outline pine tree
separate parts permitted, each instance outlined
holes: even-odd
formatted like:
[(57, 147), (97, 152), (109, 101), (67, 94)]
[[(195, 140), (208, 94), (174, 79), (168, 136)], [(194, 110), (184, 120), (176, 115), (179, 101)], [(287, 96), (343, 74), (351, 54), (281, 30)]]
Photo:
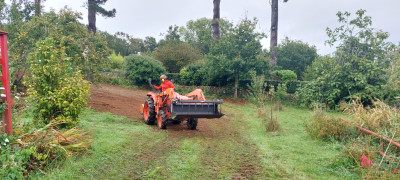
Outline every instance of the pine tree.
[(222, 0), (213, 0), (214, 7), (213, 12), (213, 19), (212, 23), (213, 31), (213, 38), (216, 39), (220, 39), (220, 26), (219, 28), (220, 22), (220, 1)]
[[(271, 5), (271, 36), (270, 43), (271, 57), (270, 64), (272, 65), (276, 65), (277, 63), (277, 53), (275, 49), (273, 49), (277, 46), (278, 32), (278, 0), (272, 0)], [(289, 0), (283, 0), (283, 2), (287, 2)]]
[(88, 28), (89, 32), (97, 33), (96, 32), (97, 28), (96, 27), (96, 15), (99, 14), (100, 14), (105, 17), (115, 17), (116, 11), (115, 9), (108, 11), (99, 5), (103, 5), (108, 1), (106, 0), (88, 0), (88, 19), (89, 23)]

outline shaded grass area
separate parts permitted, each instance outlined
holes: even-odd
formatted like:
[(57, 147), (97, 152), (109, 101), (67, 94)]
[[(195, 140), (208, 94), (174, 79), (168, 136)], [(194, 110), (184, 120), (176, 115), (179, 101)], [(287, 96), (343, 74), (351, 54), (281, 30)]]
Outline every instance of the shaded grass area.
[[(86, 109), (81, 116), (81, 127), (93, 131), (94, 141), (90, 150), (82, 155), (75, 155), (65, 160), (63, 164), (59, 164), (49, 168), (45, 173), (38, 172), (29, 178), (35, 179), (233, 179), (275, 179), (279, 178), (288, 179), (353, 179), (359, 177), (332, 164), (340, 152), (342, 144), (331, 144), (310, 139), (304, 130), (303, 122), (311, 119), (311, 111), (289, 107), (285, 107), (285, 111), (278, 114), (283, 131), (266, 134), (261, 120), (256, 117), (255, 106), (251, 105), (242, 106), (225, 103), (224, 109), (225, 116), (219, 120), (200, 120), (199, 124), (204, 123), (197, 131), (182, 130), (159, 130), (154, 126), (149, 126), (137, 121), (107, 113), (100, 113), (94, 110)], [(179, 128), (186, 128), (182, 124)]]

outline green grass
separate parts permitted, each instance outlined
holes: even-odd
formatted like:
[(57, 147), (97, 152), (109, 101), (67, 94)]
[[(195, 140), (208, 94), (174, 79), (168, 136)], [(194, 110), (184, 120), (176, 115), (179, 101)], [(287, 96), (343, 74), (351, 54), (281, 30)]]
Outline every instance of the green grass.
[[(336, 143), (328, 143), (315, 140), (312, 140), (304, 130), (304, 122), (312, 120), (312, 111), (291, 107), (284, 107), (284, 111), (278, 112), (274, 111), (278, 116), (282, 129), (277, 132), (266, 133), (265, 126), (261, 119), (256, 118), (255, 105), (249, 105), (241, 107), (235, 105), (227, 104), (229, 111), (239, 111), (243, 113), (234, 120), (242, 126), (241, 134), (252, 141), (259, 149), (261, 158), (264, 166), (268, 169), (268, 177), (273, 178), (306, 179), (359, 179), (358, 175), (353, 174), (341, 168), (332, 168), (332, 164), (340, 155), (342, 144)], [(344, 114), (336, 113), (328, 113), (332, 116), (341, 116)]]
[[(257, 118), (254, 104), (242, 106), (225, 103), (223, 109), (226, 114), (221, 121), (205, 120), (200, 120), (199, 124), (208, 121), (207, 126), (197, 131), (179, 130), (159, 130), (154, 126), (149, 126), (137, 121), (107, 113), (101, 113), (86, 108), (82, 113), (80, 126), (93, 132), (94, 141), (91, 149), (81, 155), (74, 155), (64, 161), (45, 170), (44, 174), (38, 171), (31, 175), (31, 179), (230, 179), (234, 178), (267, 179), (358, 179), (358, 175), (345, 171), (338, 166), (332, 164), (339, 155), (342, 145), (337, 143), (329, 143), (313, 140), (305, 133), (303, 121), (311, 120), (311, 111), (289, 107), (285, 107), (285, 111), (279, 113), (279, 118), (282, 128), (280, 132), (266, 133), (261, 119)], [(338, 116), (341, 114), (332, 114)], [(177, 129), (185, 127), (181, 126)]]
[(32, 177), (40, 179), (42, 178), (61, 179), (73, 179), (102, 178), (111, 177), (118, 179), (129, 177), (131, 174), (134, 175), (133, 171), (142, 168), (139, 161), (137, 161), (137, 156), (141, 153), (149, 150), (149, 148), (155, 148), (153, 147), (149, 147), (148, 140), (152, 140), (155, 143), (164, 139), (165, 132), (155, 132), (151, 131), (145, 126), (138, 122), (136, 122), (124, 117), (120, 117), (107, 113), (100, 113), (92, 110), (86, 109), (81, 116), (81, 126), (86, 129), (93, 131), (93, 135), (95, 139), (90, 150), (82, 156), (75, 155), (65, 161), (64, 164), (54, 168), (44, 176), (40, 173)]

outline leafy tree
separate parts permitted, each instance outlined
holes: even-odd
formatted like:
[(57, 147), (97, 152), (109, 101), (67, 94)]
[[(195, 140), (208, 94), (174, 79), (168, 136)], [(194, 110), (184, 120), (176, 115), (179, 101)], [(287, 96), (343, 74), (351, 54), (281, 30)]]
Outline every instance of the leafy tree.
[(337, 42), (338, 43), (336, 56), (332, 58), (326, 57), (316, 60), (307, 71), (305, 78), (310, 81), (300, 88), (296, 93), (299, 100), (302, 104), (309, 105), (314, 102), (322, 103), (332, 108), (342, 100), (349, 100), (358, 98), (365, 104), (369, 104), (376, 98), (390, 100), (388, 94), (394, 91), (382, 89), (388, 84), (389, 67), (391, 63), (390, 58), (387, 58), (388, 52), (394, 51), (394, 45), (385, 41), (388, 37), (388, 34), (381, 31), (377, 31), (370, 27), (372, 23), (371, 17), (364, 16), (365, 10), (358, 10), (354, 19), (349, 20), (351, 14), (347, 12), (343, 13), (337, 13), (339, 20), (342, 25), (334, 30), (327, 28), (327, 34), (331, 39), (326, 42), (332, 45)]
[(391, 68), (388, 68), (387, 71), (388, 75), (387, 79), (388, 79), (387, 83), (383, 88), (385, 92), (386, 97), (384, 98), (391, 100), (393, 100), (397, 98), (397, 101), (400, 102), (400, 47), (397, 47), (397, 50), (389, 52), (388, 51), (388, 55), (391, 60)]
[(139, 54), (137, 53), (141, 52), (145, 51), (144, 43), (142, 39), (138, 38), (130, 38), (129, 41), (130, 46), (132, 49), (134, 54)]
[[(215, 74), (228, 76), (225, 80), (225, 82), (230, 79), (234, 78), (235, 86), (235, 92), (234, 97), (237, 98), (237, 91), (240, 77), (249, 77), (249, 70), (256, 70), (258, 74), (263, 74), (267, 67), (265, 64), (265, 60), (260, 56), (262, 53), (262, 46), (260, 41), (265, 35), (261, 33), (255, 32), (257, 21), (258, 23), (257, 19), (251, 20), (245, 18), (229, 32), (218, 41), (218, 44), (212, 49), (211, 54), (217, 57), (209, 58), (209, 63), (210, 73)], [(225, 74), (220, 70), (224, 69)]]
[(166, 73), (165, 69), (162, 65), (162, 63), (148, 56), (131, 55), (125, 57), (125, 62), (124, 66), (125, 76), (132, 84), (140, 86), (144, 86), (148, 84), (148, 78), (157, 79), (158, 79), (160, 75)]
[(27, 77), (25, 83), (29, 89), (27, 91), (30, 98), (36, 102), (34, 113), (35, 118), (34, 121), (37, 125), (45, 126), (53, 121), (70, 121), (71, 125), (75, 125), (79, 122), (78, 117), (82, 109), (86, 104), (88, 99), (90, 83), (85, 81), (79, 71), (73, 72), (70, 66), (70, 59), (66, 56), (65, 49), (63, 45), (65, 43), (52, 39), (54, 38), (47, 38), (44, 40), (38, 42), (34, 52), (30, 56), (28, 63), (30, 65), (29, 72), (32, 75)]
[(214, 55), (210, 54), (205, 57), (206, 58), (206, 62), (204, 66), (204, 70), (203, 71), (207, 72), (207, 75), (205, 79), (204, 84), (212, 86), (216, 86), (220, 87), (223, 86), (232, 85), (233, 82), (234, 84), (234, 76), (233, 71), (229, 68), (230, 66), (230, 61), (224, 54)]
[[(110, 51), (107, 46), (107, 43), (100, 35), (96, 34), (88, 34), (88, 36), (87, 37), (82, 39), (83, 40), (82, 44), (84, 47), (82, 48), (83, 50), (82, 54), (81, 54), (78, 62), (73, 62), (77, 70), (82, 70), (82, 73), (85, 75), (86, 79), (87, 79), (93, 82), (98, 80), (99, 73), (98, 69), (101, 67), (107, 66), (108, 61), (109, 59), (108, 58), (111, 52)], [(78, 54), (75, 55), (78, 56)]]
[(161, 47), (168, 44), (173, 43), (178, 43), (183, 42), (180, 40), (179, 27), (180, 26), (173, 25), (175, 26), (170, 25), (172, 26), (169, 26), (168, 30), (165, 35), (164, 37), (165, 38), (160, 40), (159, 45)]
[(170, 43), (163, 46), (156, 50), (154, 55), (157, 60), (161, 61), (164, 65), (168, 72), (173, 73), (179, 73), (180, 70), (187, 65), (195, 62), (196, 60), (200, 59), (200, 55), (199, 51), (193, 48), (188, 44), (186, 43)]
[[(31, 42), (32, 38), (19, 38), (20, 34), (27, 36), (26, 28), (24, 28), (26, 21), (30, 20), (32, 15), (31, 14), (32, 10), (31, 2), (27, 1), (19, 1), (13, 0), (8, 7), (3, 1), (4, 4), (2, 13), (4, 22), (1, 27), (3, 31), (13, 32), (8, 35), (10, 60), (11, 66), (10, 64), (11, 82), (15, 85), (20, 86), (22, 81), (23, 76), (27, 67), (26, 61), (29, 51), (34, 47), (34, 43), (28, 43), (28, 41)], [(18, 55), (16, 60), (15, 55)], [(16, 66), (17, 63), (20, 66)]]
[(213, 30), (213, 38), (219, 40), (220, 38), (220, 26), (219, 28), (220, 22), (219, 23), (220, 19), (220, 1), (222, 0), (213, 0), (213, 6), (214, 4), (213, 13), (213, 20), (212, 24)]
[(124, 36), (122, 36), (118, 33), (117, 33), (113, 35), (108, 33), (109, 32), (98, 31), (98, 35), (99, 33), (105, 40), (107, 42), (107, 46), (113, 51), (115, 51), (116, 54), (120, 54), (123, 56), (127, 56), (134, 53), (130, 49), (129, 44), (127, 41)]
[(143, 42), (144, 50), (146, 51), (153, 52), (158, 46), (158, 44), (155, 38), (150, 36), (147, 36)]
[(347, 12), (338, 12), (337, 14), (339, 23), (343, 24), (342, 25), (334, 29), (327, 28), (326, 30), (327, 34), (330, 39), (325, 42), (331, 46), (337, 44), (336, 58), (339, 64), (343, 65), (347, 62), (353, 58), (361, 58), (373, 61), (378, 59), (378, 64), (387, 65), (389, 59), (385, 58), (387, 51), (393, 51), (395, 47), (392, 43), (384, 41), (389, 37), (389, 33), (380, 30), (376, 30), (371, 27), (372, 23), (372, 18), (369, 16), (365, 16), (365, 10), (358, 10), (356, 13), (356, 18), (350, 20), (351, 13)]
[[(270, 2), (271, 8), (271, 27), (270, 32), (271, 30), (270, 41), (270, 48), (271, 54), (270, 59), (271, 57), (270, 64), (271, 65), (276, 65), (277, 63), (277, 53), (275, 50), (276, 45), (277, 47), (278, 33), (278, 7), (279, 3), (278, 0), (271, 0), (271, 4)], [(289, 0), (283, 0), (283, 2), (287, 2)]]
[(106, 0), (88, 0), (87, 4), (88, 10), (88, 19), (89, 23), (88, 28), (89, 32), (97, 33), (96, 32), (97, 28), (96, 27), (96, 15), (99, 14), (100, 14), (105, 17), (115, 17), (116, 11), (117, 10), (113, 9), (109, 11), (106, 10), (102, 7), (99, 5), (103, 5), (108, 1)]
[(42, 15), (33, 17), (31, 21), (25, 22), (14, 20), (5, 25), (5, 29), (14, 32), (9, 37), (10, 55), (11, 63), (11, 70), (15, 78), (14, 81), (14, 85), (20, 86), (28, 66), (27, 61), (28, 55), (34, 50), (36, 42), (50, 36), (59, 41), (62, 39), (65, 47), (65, 52), (69, 58), (71, 57), (72, 68), (77, 71), (80, 70), (85, 74), (86, 78), (93, 80), (94, 76), (97, 72), (98, 67), (104, 65), (110, 52), (105, 41), (98, 35), (89, 35), (84, 25), (79, 22), (81, 18), (80, 14), (67, 9), (62, 9), (58, 14), (53, 11), (47, 13), (42, 13)]
[(297, 41), (289, 40), (288, 38), (284, 38), (286, 39), (280, 45), (276, 47), (276, 53), (277, 51), (279, 62), (278, 60), (277, 65), (286, 70), (290, 70), (294, 71), (297, 75), (297, 77), (301, 78), (307, 66), (311, 65), (314, 60), (318, 57), (317, 51), (315, 46), (310, 46), (306, 43), (304, 43), (301, 41)]
[(131, 54), (137, 54), (140, 52), (146, 51), (144, 42), (143, 40), (139, 38), (135, 38), (123, 32), (118, 32), (113, 35), (110, 34), (106, 32), (100, 32), (101, 36), (105, 38), (108, 43), (108, 46), (117, 53), (119, 53), (124, 56), (127, 56)]
[[(187, 22), (186, 26), (179, 29), (179, 33), (181, 36), (183, 40), (202, 52), (202, 54), (207, 54), (209, 53), (211, 48), (216, 44), (214, 38), (213, 40), (213, 36), (212, 19), (202, 18), (201, 19), (195, 20), (191, 20)], [(220, 34), (225, 35), (229, 31), (231, 31), (233, 24), (228, 21), (224, 19), (219, 19), (219, 22)]]

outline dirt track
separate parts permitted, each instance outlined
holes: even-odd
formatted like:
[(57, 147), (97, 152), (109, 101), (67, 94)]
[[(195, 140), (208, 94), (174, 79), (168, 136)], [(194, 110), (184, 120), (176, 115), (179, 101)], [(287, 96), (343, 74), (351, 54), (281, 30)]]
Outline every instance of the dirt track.
[[(91, 97), (88, 103), (88, 106), (96, 110), (103, 112), (109, 112), (118, 115), (125, 116), (131, 119), (142, 122), (142, 116), (139, 112), (139, 108), (146, 98), (146, 95), (149, 91), (138, 89), (133, 88), (129, 89), (118, 86), (106, 84), (100, 84), (96, 86), (93, 85), (90, 90), (91, 94)], [(205, 133), (209, 136), (214, 136), (216, 132), (209, 126), (217, 126), (223, 129), (227, 128), (226, 127), (226, 122), (229, 115), (220, 119), (211, 119), (213, 120), (203, 119), (199, 120), (196, 132), (200, 132)], [(177, 125), (169, 123), (167, 127), (168, 131), (178, 131), (183, 132), (185, 136), (190, 135), (196, 134), (191, 130), (187, 130), (187, 129), (184, 123)], [(230, 103), (243, 104), (243, 101), (234, 101), (228, 100)]]
[[(237, 173), (233, 175), (233, 179), (252, 178), (254, 175), (259, 176), (260, 163), (257, 158), (257, 151), (253, 144), (248, 142), (240, 136), (236, 126), (231, 120), (236, 116), (232, 114), (227, 114), (219, 119), (200, 119), (197, 130), (188, 130), (184, 122), (177, 125), (169, 123), (166, 130), (168, 138), (167, 141), (157, 144), (157, 148), (150, 148), (145, 152), (141, 153), (138, 159), (145, 159), (140, 166), (140, 168), (152, 163), (151, 159), (162, 159), (163, 153), (155, 153), (155, 149), (161, 152), (173, 152), (170, 146), (165, 146), (162, 144), (179, 144), (181, 140), (189, 137), (194, 138), (199, 138), (202, 142), (202, 146), (207, 147), (208, 151), (202, 156), (202, 163), (205, 169), (210, 169), (214, 172), (208, 175), (213, 178), (219, 177), (218, 172), (212, 169), (220, 168), (221, 164), (228, 168), (232, 168), (238, 166)], [(98, 84), (100, 85), (91, 87), (91, 98), (88, 104), (89, 107), (102, 112), (110, 112), (114, 114), (125, 116), (135, 121), (142, 122), (142, 118), (139, 112), (139, 107), (145, 100), (147, 91), (138, 89), (129, 89), (117, 86), (105, 84)], [(229, 162), (215, 162), (214, 158), (222, 158)], [(230, 103), (243, 104), (243, 101), (237, 101), (235, 102), (229, 101)], [(155, 124), (152, 129), (154, 131), (160, 131)], [(244, 151), (249, 153), (245, 156), (239, 153)], [(139, 174), (145, 170), (134, 170)], [(228, 147), (232, 147), (229, 149), (224, 149)]]
[(118, 115), (125, 116), (129, 118), (137, 120), (141, 118), (139, 111), (139, 106), (145, 101), (146, 95), (148, 91), (137, 89), (129, 89), (117, 86), (105, 84), (100, 84), (96, 86), (94, 85), (90, 88), (91, 97), (88, 103), (88, 106), (96, 110), (103, 112), (110, 112)]

